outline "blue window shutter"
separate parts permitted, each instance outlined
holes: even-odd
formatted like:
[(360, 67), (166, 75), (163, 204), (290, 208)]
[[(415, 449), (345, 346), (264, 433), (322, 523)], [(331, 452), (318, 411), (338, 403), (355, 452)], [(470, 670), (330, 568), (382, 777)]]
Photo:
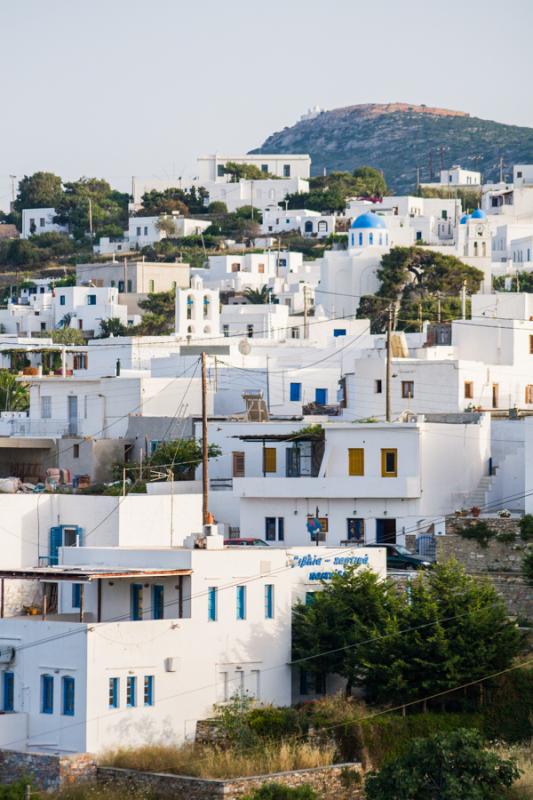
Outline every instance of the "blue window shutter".
[(63, 543), (63, 531), (62, 526), (55, 526), (50, 529), (50, 543), (49, 562), (51, 566), (58, 566), (58, 552)]
[(144, 677), (144, 706), (154, 706), (154, 675), (148, 675)]
[(72, 585), (72, 607), (78, 609), (81, 607), (81, 584), (77, 583)]
[(334, 329), (333, 334), (334, 337), (337, 337), (346, 336), (346, 329), (342, 329), (336, 328), (338, 329)]
[(41, 713), (46, 714), (53, 714), (54, 706), (54, 679), (52, 675), (43, 674), (41, 677)]
[(217, 621), (217, 587), (208, 587), (208, 621)]
[(109, 678), (109, 698), (108, 700), (109, 708), (115, 709), (119, 707), (119, 691), (120, 683), (119, 678), (115, 677)]
[(237, 586), (237, 620), (246, 620), (246, 587), (242, 586)]
[(265, 619), (273, 619), (274, 615), (274, 587), (271, 583), (265, 586)]
[(73, 677), (69, 676), (64, 676), (62, 679), (62, 714), (66, 716), (74, 716), (75, 702), (75, 681)]
[(84, 530), (81, 526), (77, 526), (77, 531), (79, 546), (84, 546)]
[(14, 672), (4, 672), (3, 679), (3, 710), (6, 712), (10, 712), (14, 711)]
[(159, 620), (164, 618), (164, 589), (163, 585), (152, 585), (152, 619)]
[(293, 401), (297, 401), (297, 402), (301, 400), (301, 383), (290, 383), (290, 400)]
[(327, 405), (327, 389), (323, 388), (315, 388), (315, 402), (319, 405)]

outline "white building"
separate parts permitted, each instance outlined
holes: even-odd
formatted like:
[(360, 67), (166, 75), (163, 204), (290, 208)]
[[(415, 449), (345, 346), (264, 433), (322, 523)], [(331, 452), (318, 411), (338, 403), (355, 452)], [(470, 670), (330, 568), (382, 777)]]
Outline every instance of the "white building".
[(225, 183), (231, 181), (231, 176), (226, 173), (226, 166), (229, 162), (241, 165), (248, 165), (257, 167), (266, 176), (271, 175), (283, 179), (297, 178), (307, 180), (310, 176), (311, 160), (308, 155), (296, 154), (251, 154), (232, 156), (215, 154), (211, 155), (201, 156), (197, 159), (198, 167), (198, 181), (200, 185), (206, 186), (211, 183)]
[(223, 202), (230, 213), (242, 207), (251, 205), (261, 211), (268, 206), (277, 205), (283, 202), (288, 194), (301, 193), (306, 193), (310, 190), (308, 181), (298, 177), (292, 178), (267, 178), (263, 180), (257, 179), (252, 180), (242, 179), (237, 182), (220, 181), (209, 183), (205, 186), (209, 194), (209, 202)]
[(254, 439), (263, 458), (264, 472), (261, 477), (241, 477), (233, 479), (233, 491), (240, 503), (240, 537), (261, 537), (273, 545), (283, 547), (309, 544), (308, 520), (312, 517), (320, 519), (326, 545), (336, 547), (345, 542), (403, 542), (405, 533), (444, 532), (444, 516), (463, 506), (488, 473), (490, 450), (490, 418), (478, 415), (442, 418), (429, 421), (411, 416), (409, 422), (387, 423), (324, 423), (325, 438), (321, 439), (312, 432), (270, 436), (266, 426), (253, 437), (240, 434), (245, 439)]
[(448, 169), (440, 169), (440, 180), (436, 183), (422, 183), (421, 186), (434, 187), (449, 187), (458, 188), (481, 187), (481, 174), (479, 171), (463, 169), (460, 165), (455, 165)]
[(166, 238), (182, 238), (186, 236), (199, 235), (211, 225), (211, 221), (184, 217), (176, 213), (153, 216), (135, 216), (129, 218), (128, 230), (124, 232), (124, 236), (119, 238), (113, 237), (104, 237), (100, 238), (99, 244), (94, 246), (94, 252), (103, 255), (111, 255), (119, 253), (131, 253), (144, 247), (152, 246)]
[(284, 233), (297, 230), (304, 238), (324, 238), (335, 232), (335, 223), (336, 219), (334, 215), (324, 215), (319, 212), (306, 209), (285, 209), (277, 207), (267, 208), (263, 211), (262, 220), (262, 232), (266, 234), (271, 233)]
[(205, 286), (222, 290), (228, 290), (241, 291), (247, 288), (257, 289), (268, 283), (270, 278), (283, 277), (292, 272), (297, 273), (302, 269), (303, 258), (301, 253), (295, 252), (271, 250), (263, 253), (253, 253), (209, 256), (207, 269), (193, 269), (193, 274), (201, 277)]
[(191, 279), (191, 289), (177, 289), (176, 294), (176, 335), (183, 339), (190, 337), (199, 338), (208, 337), (212, 338), (220, 334), (220, 300), (218, 290), (204, 288), (202, 279), (196, 275)]
[(138, 294), (145, 295), (157, 292), (162, 292), (183, 287), (188, 287), (190, 279), (189, 264), (177, 262), (151, 262), (140, 260), (124, 258), (121, 262), (113, 261), (101, 263), (80, 264), (76, 265), (76, 281), (78, 285), (87, 285), (97, 287), (109, 287), (118, 289), (119, 294)]
[(118, 290), (114, 288), (70, 287), (61, 287), (22, 296), (15, 302), (9, 301), (6, 309), (0, 309), (0, 322), (6, 334), (13, 333), (20, 336), (26, 336), (59, 328), (75, 328), (90, 336), (99, 336), (102, 321), (112, 318), (118, 319), (123, 325), (134, 324), (139, 321), (140, 317), (133, 315), (128, 316), (127, 306), (119, 303)]
[(22, 229), (21, 238), (27, 239), (34, 235), (39, 235), (45, 233), (68, 233), (68, 227), (54, 222), (56, 215), (56, 208), (32, 208), (32, 209), (22, 209)]
[(322, 305), (329, 316), (347, 316), (356, 314), (361, 296), (375, 293), (379, 287), (377, 272), (380, 266), (382, 256), (390, 249), (389, 234), (385, 218), (370, 211), (358, 216), (352, 223), (349, 233), (347, 250), (327, 250), (320, 262), (321, 271), (320, 284), (316, 291), (316, 300)]

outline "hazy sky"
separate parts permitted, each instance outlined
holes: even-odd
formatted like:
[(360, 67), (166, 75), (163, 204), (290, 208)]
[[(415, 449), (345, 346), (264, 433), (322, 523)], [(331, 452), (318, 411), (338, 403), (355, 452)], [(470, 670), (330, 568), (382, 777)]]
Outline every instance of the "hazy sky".
[(10, 173), (19, 176), (46, 169), (72, 180), (82, 175), (104, 177), (119, 188), (129, 189), (132, 175), (162, 177), (195, 175), (195, 156), (213, 152), (240, 153), (260, 144), (268, 134), (295, 122), (309, 106), (317, 104), (326, 109), (366, 102), (406, 101), (463, 110), (477, 116), (533, 127), (533, 46), (533, 0), (266, 0), (195, 0), (20, 0), (3, 3), (0, 20), (0, 73), (3, 87), (0, 123), (0, 208), (8, 208)]

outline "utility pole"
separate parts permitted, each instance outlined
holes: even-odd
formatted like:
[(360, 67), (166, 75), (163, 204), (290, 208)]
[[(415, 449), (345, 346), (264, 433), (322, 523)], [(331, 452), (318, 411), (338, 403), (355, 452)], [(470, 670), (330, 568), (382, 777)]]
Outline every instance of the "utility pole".
[(386, 351), (386, 421), (391, 422), (392, 413), (391, 410), (392, 372), (392, 348), (391, 344), (392, 328), (392, 302), (388, 308), (387, 328)]
[(267, 354), (266, 359), (266, 395), (267, 409), (270, 415), (270, 386), (269, 363), (269, 357)]
[(207, 426), (207, 375), (205, 350), (202, 350), (202, 517), (205, 526), (209, 523), (209, 486), (208, 457)]
[(15, 189), (15, 181), (17, 176), (10, 173), (9, 177), (11, 181), (11, 195), (12, 203), (14, 203), (16, 198)]
[(90, 198), (88, 199), (89, 207), (89, 229), (91, 238), (92, 240), (93, 234), (93, 226), (92, 205), (92, 199)]
[(304, 296), (304, 317), (303, 334), (303, 338), (306, 339), (308, 338), (308, 288), (305, 284), (303, 288)]
[(464, 279), (463, 284), (461, 291), (461, 299), (462, 319), (465, 320), (466, 318), (466, 279), (465, 281)]
[(441, 323), (441, 298), (440, 293), (441, 292), (437, 293), (437, 319), (438, 323)]
[(420, 168), (418, 165), (416, 168), (416, 183), (417, 189), (419, 188), (420, 184)]
[(207, 525), (210, 519), (208, 505), (209, 480), (208, 473), (208, 437), (207, 414), (207, 384), (206, 361), (206, 354), (203, 350), (201, 354), (202, 412), (202, 506), (203, 524)]

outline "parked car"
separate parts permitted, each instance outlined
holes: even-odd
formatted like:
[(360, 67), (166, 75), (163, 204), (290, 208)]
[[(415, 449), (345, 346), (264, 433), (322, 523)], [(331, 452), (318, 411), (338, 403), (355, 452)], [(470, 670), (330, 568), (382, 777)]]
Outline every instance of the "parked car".
[(259, 538), (247, 537), (242, 538), (232, 538), (224, 540), (224, 545), (229, 546), (251, 546), (270, 547), (269, 543)]
[(371, 544), (360, 545), (366, 548), (382, 547), (386, 548), (387, 554), (387, 570), (403, 569), (408, 570), (425, 569), (431, 567), (432, 562), (419, 556), (412, 554), (406, 547), (397, 544), (383, 543), (369, 543)]

